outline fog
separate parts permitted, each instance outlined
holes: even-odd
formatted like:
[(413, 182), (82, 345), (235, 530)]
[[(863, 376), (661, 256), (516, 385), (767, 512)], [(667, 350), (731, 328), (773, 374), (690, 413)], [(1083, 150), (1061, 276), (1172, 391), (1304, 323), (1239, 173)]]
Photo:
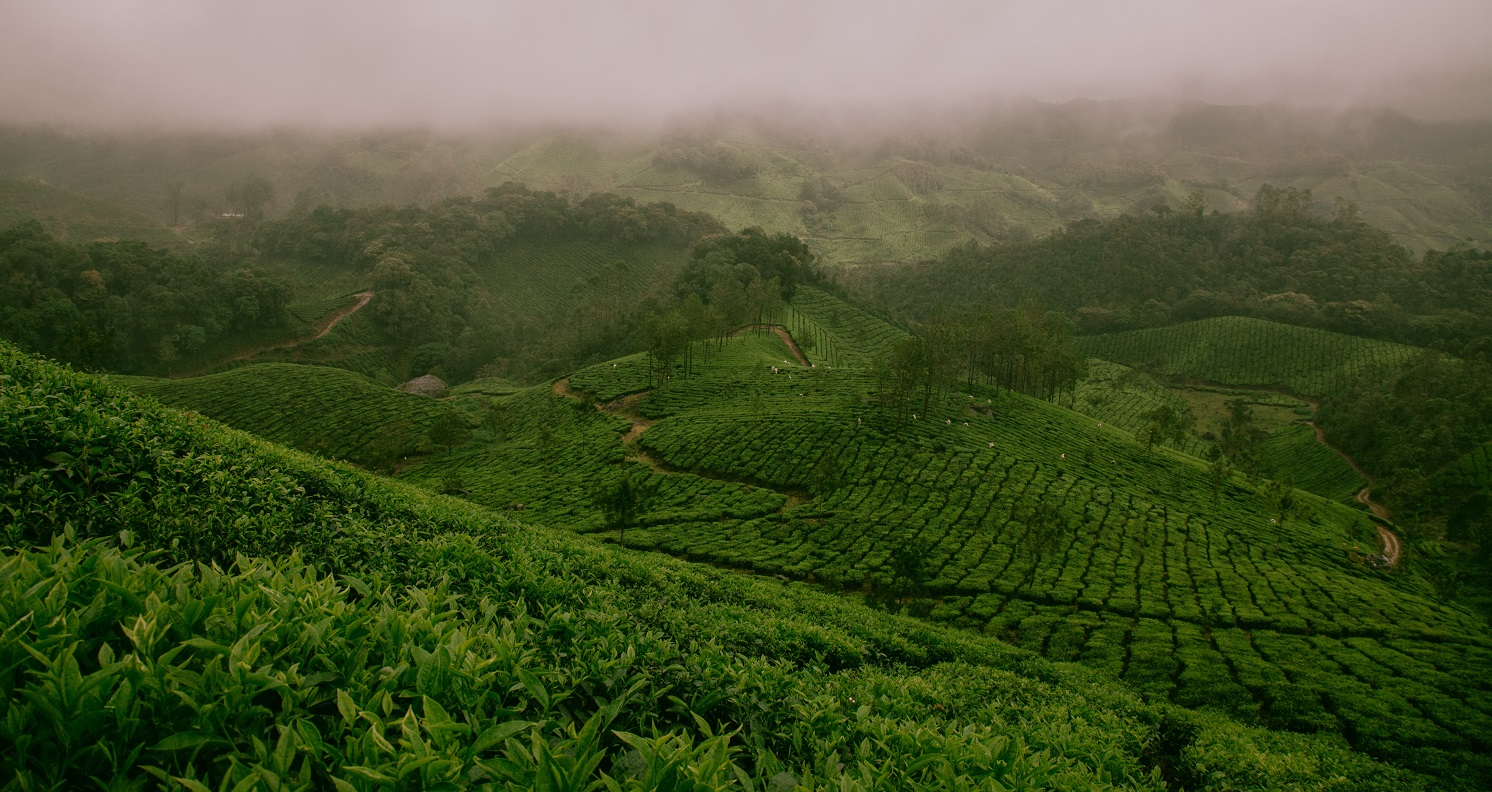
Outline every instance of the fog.
[(973, 108), (1015, 98), (1052, 102), (1129, 97), (1185, 98), (1225, 104), (1285, 103), (1312, 107), (1389, 106), (1426, 119), (1485, 118), (1492, 114), (1492, 4), (1486, 0), (1194, 2), (647, 2), (330, 2), (142, 0), (71, 2), (0, 0), (0, 122), (209, 128), (423, 126), (457, 129), (539, 123), (650, 125), (693, 113), (774, 106), (805, 115), (874, 111), (894, 114), (910, 108)]

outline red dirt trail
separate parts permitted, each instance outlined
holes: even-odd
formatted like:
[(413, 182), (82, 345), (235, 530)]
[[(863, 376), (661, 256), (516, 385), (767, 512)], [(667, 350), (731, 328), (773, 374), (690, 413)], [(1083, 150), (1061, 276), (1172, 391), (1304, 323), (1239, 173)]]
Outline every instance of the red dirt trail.
[(178, 379), (199, 376), (227, 363), (252, 358), (267, 352), (290, 348), (319, 339), (325, 336), (339, 323), (367, 305), (375, 294), (370, 290), (355, 294), (353, 302), (327, 313), (317, 322), (313, 335), (287, 341), (259, 345), (241, 349), (227, 356), (190, 370), (171, 373), (169, 378)]

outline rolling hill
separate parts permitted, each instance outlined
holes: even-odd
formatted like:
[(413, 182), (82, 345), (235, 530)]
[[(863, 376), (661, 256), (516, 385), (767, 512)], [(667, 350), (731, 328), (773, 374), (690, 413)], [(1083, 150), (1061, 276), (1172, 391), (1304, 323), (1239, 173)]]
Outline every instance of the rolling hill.
[(1148, 366), (1168, 376), (1206, 380), (1230, 385), (1278, 387), (1309, 396), (1324, 396), (1351, 380), (1394, 372), (1423, 351), (1414, 347), (1245, 317), (1219, 317), (1154, 328), (1079, 338), (1079, 347), (1088, 355), (1123, 364)]
[(356, 373), (332, 367), (269, 363), (242, 366), (221, 373), (179, 380), (132, 377), (115, 378), (128, 389), (157, 398), (162, 404), (196, 412), (274, 442), (325, 457), (351, 461), (368, 467), (389, 468), (403, 458), (442, 449), (441, 441), (450, 444), (467, 428), (464, 420), (451, 406), (443, 402), (382, 387)]
[(1413, 789), (1429, 780), (1369, 760), (1331, 739), (1244, 727), (1216, 714), (1149, 703), (1063, 663), (1050, 663), (986, 637), (879, 612), (806, 586), (735, 574), (599, 545), (569, 533), (538, 528), (251, 438), (199, 417), (175, 412), (1, 346), (7, 388), (2, 399), (6, 525), (0, 610), (12, 626), (0, 640), (0, 655), (12, 670), (0, 752), (22, 783), (71, 786), (98, 779), (117, 784), (173, 783), (190, 788), (277, 782), (367, 790), (397, 782), (416, 786), (626, 783), (629, 789), (688, 783), (754, 788), (1027, 786), (1142, 789), (1259, 787)]
[(60, 242), (85, 243), (99, 240), (138, 239), (157, 247), (179, 247), (190, 244), (190, 240), (158, 220), (127, 206), (74, 192), (38, 181), (0, 179), (0, 230), (30, 219), (38, 220)]
[[(1362, 561), (1379, 548), (1376, 527), (1364, 513), (1335, 502), (1351, 485), (1314, 444), (1304, 457), (1299, 432), (1279, 432), (1269, 453), (1291, 455), (1301, 483), (1324, 497), (1297, 490), (1286, 500), (1265, 482), (1233, 474), (1214, 482), (1202, 461), (1164, 448), (1148, 450), (1127, 430), (1049, 403), (980, 387), (932, 395), (914, 420), (899, 423), (875, 407), (873, 373), (854, 362), (874, 360), (873, 347), (900, 332), (823, 293), (806, 288), (784, 315), (820, 337), (803, 368), (777, 334), (757, 330), (699, 350), (695, 375), (650, 384), (644, 355), (586, 368), (550, 386), (453, 397), (476, 424), (469, 441), (400, 473), (404, 479), (547, 525), (714, 565), (791, 578), (1031, 649), (1051, 659), (1082, 663), (1158, 702), (1205, 708), (1276, 730), (1331, 733), (1370, 755), (1429, 774), (1444, 766), (1477, 778), (1492, 722), (1492, 694), (1466, 685), (1492, 657), (1482, 618), (1439, 601), (1429, 583), (1408, 568), (1385, 573)], [(598, 487), (624, 478), (647, 481), (654, 493), (637, 524), (622, 533), (607, 527), (593, 497)], [(1309, 383), (1326, 382), (1319, 370), (1287, 359), (1283, 373)], [(1324, 353), (1315, 361), (1333, 371), (1342, 361)]]
[(1428, 123), (1373, 111), (1340, 112), (1125, 100), (973, 109), (961, 119), (855, 125), (851, 133), (832, 122), (740, 117), (688, 123), (659, 135), (583, 130), (513, 130), (477, 137), (404, 130), (356, 134), (274, 133), (231, 135), (111, 135), (22, 128), (0, 128), (0, 178), (39, 179), (162, 218), (165, 183), (183, 183), (187, 217), (204, 220), (222, 209), (227, 186), (252, 174), (277, 185), (276, 214), (294, 213), (324, 202), (336, 206), (429, 203), (454, 195), (472, 195), (509, 179), (576, 195), (605, 191), (711, 213), (733, 228), (753, 226), (805, 236), (816, 252), (835, 265), (930, 259), (970, 240), (988, 242), (1042, 235), (1076, 219), (1143, 212), (1160, 203), (1176, 209), (1191, 192), (1203, 192), (1212, 208), (1227, 212), (1243, 209), (1263, 184), (1312, 190), (1325, 212), (1338, 197), (1357, 203), (1364, 218), (1413, 251), (1492, 242), (1489, 181), (1476, 124)]

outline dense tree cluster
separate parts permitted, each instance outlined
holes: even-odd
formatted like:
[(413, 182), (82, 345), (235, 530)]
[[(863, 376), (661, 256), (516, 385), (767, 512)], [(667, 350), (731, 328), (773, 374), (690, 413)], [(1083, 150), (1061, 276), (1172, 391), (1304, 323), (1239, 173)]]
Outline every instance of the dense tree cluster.
[(1387, 234), (1363, 223), (1351, 203), (1339, 203), (1329, 217), (1323, 216), (1310, 192), (1264, 186), (1256, 193), (1251, 211), (1234, 215), (1209, 212), (1200, 192), (1175, 211), (1161, 205), (1145, 216), (1124, 216), (1106, 221), (1080, 218), (1047, 238), (989, 246), (973, 244), (955, 249), (936, 262), (866, 270), (850, 285), (907, 320), (925, 318), (940, 310), (968, 309), (991, 300), (1010, 306), (1029, 295), (1072, 315), (1083, 333), (1107, 332), (1222, 315), (1246, 315), (1441, 348), (1464, 354), (1468, 345), (1481, 348), (1492, 335), (1492, 254), (1470, 250), (1429, 253), (1417, 260)]
[[(786, 234), (768, 234), (756, 226), (734, 234), (719, 234), (706, 237), (693, 247), (688, 261), (674, 282), (675, 302), (648, 316), (644, 324), (644, 341), (653, 375), (660, 381), (674, 375), (677, 368), (685, 377), (692, 371), (694, 341), (715, 341), (717, 347), (730, 332), (745, 325), (763, 323), (792, 295), (800, 284), (827, 285), (826, 278), (816, 264), (816, 257), (799, 238)], [(709, 343), (700, 347), (701, 354), (709, 354)]]
[(594, 194), (580, 200), (510, 182), (474, 198), (452, 198), (427, 207), (416, 206), (339, 209), (323, 206), (285, 220), (260, 224), (254, 246), (267, 257), (335, 264), (367, 273), (375, 295), (368, 312), (378, 326), (403, 353), (413, 374), (433, 370), (461, 380), (482, 370), (514, 376), (549, 375), (593, 357), (620, 353), (635, 345), (644, 314), (667, 295), (648, 293), (649, 285), (632, 276), (624, 259), (576, 284), (554, 304), (566, 306), (563, 315), (551, 315), (538, 306), (524, 314), (505, 314), (495, 306), (489, 284), (480, 274), (511, 246), (585, 240), (622, 249), (649, 243), (684, 247), (700, 236), (724, 230), (713, 218), (665, 203), (644, 205), (612, 194)]
[(284, 282), (253, 268), (216, 266), (200, 257), (152, 249), (142, 242), (101, 242), (74, 246), (55, 240), (34, 220), (0, 233), (0, 335), (25, 348), (74, 365), (126, 372), (156, 372), (175, 361), (206, 349), (231, 334), (284, 326), (291, 290)]
[(1390, 380), (1367, 379), (1323, 400), (1319, 419), (1331, 436), (1369, 470), (1383, 472), (1378, 488), (1379, 496), (1401, 511), (1413, 513), (1453, 506), (1469, 493), (1440, 492), (1431, 487), (1434, 475), (1492, 436), (1492, 365), (1479, 360), (1463, 360), (1427, 352)]
[(739, 281), (743, 289), (753, 281), (777, 281), (783, 299), (791, 299), (799, 284), (824, 285), (826, 276), (816, 267), (816, 257), (803, 241), (790, 234), (769, 234), (757, 226), (733, 234), (722, 234), (710, 236), (700, 241), (691, 252), (689, 261), (678, 280), (680, 293), (692, 292), (708, 300), (721, 281)]
[(573, 203), (566, 195), (543, 191), (532, 191), (518, 182), (509, 182), (488, 190), (479, 198), (454, 197), (424, 208), (416, 205), (339, 209), (323, 205), (301, 215), (260, 225), (256, 240), (257, 249), (269, 255), (370, 268), (388, 251), (427, 251), (458, 258), (471, 263), (511, 243), (580, 237), (600, 242), (636, 243), (655, 242), (686, 244), (703, 235), (724, 230), (707, 214), (683, 211), (669, 203), (638, 204), (632, 199), (600, 192)]
[(653, 157), (653, 164), (662, 167), (689, 170), (711, 183), (722, 184), (753, 176), (761, 171), (761, 164), (753, 157), (723, 143), (691, 138), (681, 138), (666, 143), (660, 147)]
[(899, 340), (877, 367), (878, 403), (899, 421), (916, 412), (926, 413), (934, 393), (946, 393), (960, 378), (1047, 399), (1068, 395), (1087, 372), (1087, 361), (1074, 345), (1071, 322), (1059, 313), (1047, 311), (1030, 299), (1014, 309), (990, 308), (961, 321), (941, 315), (922, 325), (917, 333)]

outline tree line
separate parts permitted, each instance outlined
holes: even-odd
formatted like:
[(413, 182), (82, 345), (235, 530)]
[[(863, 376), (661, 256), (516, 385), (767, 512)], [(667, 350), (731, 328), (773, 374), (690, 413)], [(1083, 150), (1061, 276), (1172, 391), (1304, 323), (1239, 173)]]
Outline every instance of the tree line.
[(1010, 307), (1031, 296), (1072, 317), (1080, 334), (1111, 332), (1224, 315), (1244, 315), (1441, 349), (1463, 356), (1486, 356), (1492, 347), (1492, 253), (1464, 247), (1414, 256), (1386, 233), (1364, 223), (1353, 203), (1340, 201), (1325, 208), (1310, 191), (1260, 186), (1248, 211), (1228, 214), (1208, 210), (1206, 196), (1195, 192), (1177, 209), (1158, 203), (1152, 211), (1105, 220), (1079, 219), (1044, 238), (993, 245), (971, 244), (954, 249), (933, 262), (863, 269), (846, 282), (852, 291), (906, 321), (925, 320), (940, 310), (971, 310), (989, 301)]
[(292, 290), (283, 280), (255, 267), (222, 264), (199, 255), (156, 250), (139, 241), (96, 242), (80, 246), (57, 241), (36, 221), (27, 221), (0, 233), (0, 334), (23, 348), (78, 367), (129, 373), (162, 373), (176, 362), (205, 352), (245, 333), (286, 327)]
[[(375, 295), (367, 314), (413, 375), (433, 371), (459, 381), (482, 373), (527, 379), (550, 376), (583, 363), (630, 351), (638, 345), (645, 315), (671, 300), (665, 286), (634, 268), (633, 252), (646, 246), (683, 252), (698, 238), (725, 230), (713, 217), (664, 203), (644, 204), (605, 192), (579, 198), (507, 182), (476, 197), (453, 197), (430, 206), (382, 206), (352, 209), (324, 206), (256, 226), (252, 252), (260, 258), (330, 264), (366, 274)], [(550, 300), (515, 312), (500, 311), (487, 276), (505, 254), (525, 245), (529, 249), (585, 241), (616, 256), (612, 264), (574, 283), (560, 284)]]
[(1014, 309), (988, 308), (962, 319), (940, 314), (917, 328), (917, 332), (900, 339), (876, 365), (877, 402), (881, 410), (899, 423), (919, 412), (926, 414), (934, 396), (948, 393), (961, 379), (969, 385), (979, 383), (1044, 399), (1070, 398), (1078, 382), (1088, 375), (1086, 358), (1076, 349), (1071, 322), (1059, 312), (1048, 311), (1036, 300), (1026, 300)]

